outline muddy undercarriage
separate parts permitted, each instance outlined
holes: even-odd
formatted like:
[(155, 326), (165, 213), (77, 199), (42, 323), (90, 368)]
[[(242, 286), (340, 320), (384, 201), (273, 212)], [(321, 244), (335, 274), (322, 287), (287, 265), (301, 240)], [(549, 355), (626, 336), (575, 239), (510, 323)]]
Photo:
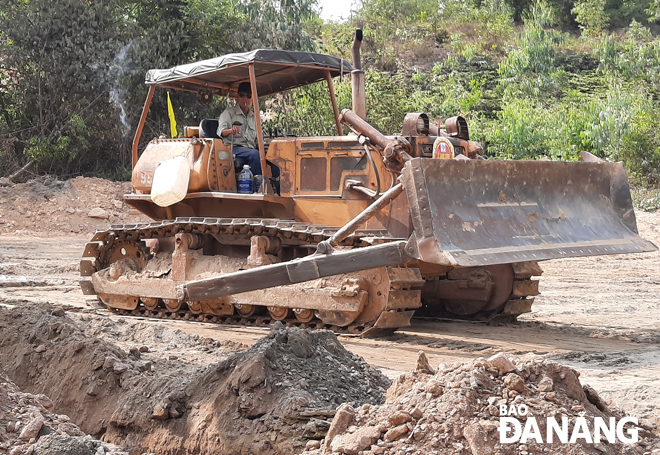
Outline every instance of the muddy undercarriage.
[[(538, 294), (538, 282), (529, 278), (542, 274), (538, 264), (529, 262), (507, 265), (467, 268), (440, 267), (426, 263), (412, 264), (408, 267), (377, 267), (358, 272), (341, 274), (300, 283), (198, 301), (182, 300), (176, 287), (183, 283), (301, 258), (312, 254), (320, 242), (330, 237), (337, 229), (300, 223), (263, 219), (205, 219), (180, 219), (137, 226), (116, 226), (107, 231), (98, 232), (86, 247), (81, 265), (82, 276), (91, 277), (81, 282), (86, 293), (96, 294), (104, 306), (123, 314), (148, 315), (153, 317), (178, 318), (247, 325), (267, 325), (276, 320), (292, 325), (314, 328), (327, 328), (344, 333), (374, 335), (408, 326), (412, 315), (483, 320), (498, 316), (513, 318), (530, 310), (534, 295)], [(383, 244), (397, 240), (382, 236), (383, 232), (362, 230), (347, 238), (339, 247), (343, 250), (352, 250), (376, 244)]]

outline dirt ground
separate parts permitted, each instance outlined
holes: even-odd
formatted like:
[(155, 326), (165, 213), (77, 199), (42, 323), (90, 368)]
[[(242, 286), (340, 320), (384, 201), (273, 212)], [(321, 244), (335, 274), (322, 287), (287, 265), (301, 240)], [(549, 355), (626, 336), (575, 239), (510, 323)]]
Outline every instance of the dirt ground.
[[(474, 361), (502, 352), (517, 356), (533, 353), (548, 361), (555, 361), (578, 372), (580, 383), (590, 385), (609, 406), (643, 419), (648, 428), (660, 424), (660, 321), (660, 252), (644, 254), (546, 261), (533, 311), (511, 324), (483, 324), (436, 320), (416, 320), (410, 328), (383, 339), (371, 340), (342, 336), (338, 338), (342, 346), (393, 380), (416, 368), (419, 350), (423, 350), (432, 366)], [(271, 333), (267, 330), (187, 322), (150, 320), (127, 320), (89, 309), (78, 287), (78, 264), (83, 246), (94, 230), (117, 224), (146, 222), (145, 218), (129, 210), (121, 201), (121, 195), (129, 186), (97, 179), (77, 178), (66, 183), (44, 178), (24, 184), (0, 186), (0, 304), (11, 311), (62, 307), (82, 336), (90, 337), (128, 355), (144, 345), (147, 349), (136, 362), (149, 362), (165, 375), (184, 375), (192, 371), (200, 375)], [(109, 442), (141, 445), (125, 431), (113, 430), (107, 425), (93, 426), (88, 417), (75, 410), (79, 404), (66, 409), (74, 423), (84, 431)], [(333, 414), (327, 411), (343, 401), (340, 395), (322, 405), (327, 415), (309, 415), (299, 422), (311, 441), (326, 431)], [(660, 245), (660, 213), (636, 212), (639, 230), (643, 237)], [(4, 372), (25, 393), (49, 395), (49, 390), (25, 376), (21, 379)], [(175, 414), (186, 409), (187, 403), (174, 405)], [(150, 413), (158, 403), (144, 402)], [(50, 396), (56, 407), (62, 404), (56, 397)], [(297, 440), (295, 450), (301, 449), (302, 440)], [(1, 370), (12, 370), (3, 362)], [(165, 407), (170, 413), (173, 400)], [(654, 448), (642, 453), (656, 453)]]

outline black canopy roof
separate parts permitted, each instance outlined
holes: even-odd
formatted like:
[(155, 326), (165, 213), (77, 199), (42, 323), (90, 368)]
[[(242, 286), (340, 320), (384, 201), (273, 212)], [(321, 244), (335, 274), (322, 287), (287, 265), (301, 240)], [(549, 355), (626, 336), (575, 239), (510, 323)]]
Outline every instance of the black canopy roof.
[(209, 89), (217, 96), (236, 95), (236, 88), (242, 82), (249, 82), (249, 65), (254, 64), (258, 96), (264, 96), (323, 80), (327, 70), (332, 77), (351, 72), (352, 68), (347, 60), (326, 55), (309, 52), (260, 49), (249, 52), (229, 54), (211, 59), (166, 69), (154, 69), (147, 71), (145, 84), (163, 86), (175, 89), (194, 91)]

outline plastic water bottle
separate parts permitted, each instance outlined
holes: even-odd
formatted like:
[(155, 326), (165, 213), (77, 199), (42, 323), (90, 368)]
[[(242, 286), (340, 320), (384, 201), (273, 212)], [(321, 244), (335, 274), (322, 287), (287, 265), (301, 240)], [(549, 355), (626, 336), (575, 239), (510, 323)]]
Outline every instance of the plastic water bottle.
[(253, 175), (251, 171), (249, 165), (244, 165), (243, 170), (239, 173), (238, 178), (238, 193), (245, 194), (250, 194), (254, 192), (253, 187)]

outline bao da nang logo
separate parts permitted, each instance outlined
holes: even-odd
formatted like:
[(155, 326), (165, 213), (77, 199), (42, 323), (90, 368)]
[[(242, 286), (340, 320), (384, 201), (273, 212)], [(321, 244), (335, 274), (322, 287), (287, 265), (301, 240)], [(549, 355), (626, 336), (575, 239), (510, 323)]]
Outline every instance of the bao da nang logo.
[(549, 443), (558, 442), (568, 444), (573, 444), (578, 442), (593, 443), (607, 442), (612, 443), (618, 442), (630, 444), (638, 442), (638, 419), (630, 416), (617, 420), (613, 417), (606, 419), (599, 417), (594, 417), (591, 426), (585, 416), (578, 416), (570, 429), (567, 415), (563, 416), (560, 423), (554, 416), (545, 418), (546, 422), (546, 432), (542, 431), (536, 416), (531, 415), (527, 406), (523, 403), (510, 404), (500, 404), (500, 418), (499, 427), (500, 443), (525, 443), (534, 441), (538, 443)]

